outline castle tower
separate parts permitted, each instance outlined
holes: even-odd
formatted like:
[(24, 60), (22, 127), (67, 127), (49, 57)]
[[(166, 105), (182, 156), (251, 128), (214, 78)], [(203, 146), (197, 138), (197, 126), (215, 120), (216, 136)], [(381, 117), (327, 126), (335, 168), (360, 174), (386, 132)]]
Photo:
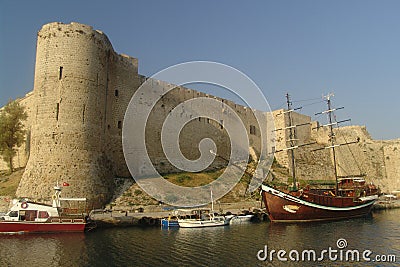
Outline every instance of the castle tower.
[(114, 188), (112, 164), (106, 149), (107, 137), (107, 102), (108, 78), (110, 59), (114, 53), (110, 42), (105, 34), (94, 30), (89, 26), (76, 23), (67, 24), (57, 23), (51, 23), (43, 26), (38, 33), (34, 85), (34, 96), (36, 105), (30, 131), (31, 140), (30, 155), (25, 171), (17, 191), (17, 197), (27, 197), (38, 200), (47, 200), (51, 197), (53, 185), (66, 182), (71, 186), (63, 188), (63, 197), (87, 197), (90, 203), (96, 206), (104, 204), (111, 196)]

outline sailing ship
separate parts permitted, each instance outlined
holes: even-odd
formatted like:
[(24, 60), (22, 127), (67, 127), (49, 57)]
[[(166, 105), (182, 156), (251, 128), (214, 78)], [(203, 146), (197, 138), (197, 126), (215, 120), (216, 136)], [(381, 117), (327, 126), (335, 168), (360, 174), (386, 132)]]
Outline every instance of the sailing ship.
[[(289, 122), (289, 126), (279, 130), (289, 130), (289, 141), (290, 147), (286, 148), (280, 151), (291, 151), (293, 186), (288, 190), (280, 190), (270, 185), (261, 185), (261, 192), (269, 219), (273, 222), (300, 222), (323, 221), (344, 219), (367, 216), (371, 211), (372, 207), (378, 196), (379, 191), (373, 184), (367, 184), (362, 175), (339, 177), (337, 169), (336, 154), (335, 148), (342, 145), (347, 145), (356, 143), (360, 140), (343, 144), (335, 144), (333, 126), (341, 122), (333, 121), (332, 114), (337, 109), (331, 108), (331, 94), (324, 97), (327, 103), (328, 110), (319, 114), (326, 113), (328, 116), (329, 124), (320, 127), (329, 126), (330, 140), (330, 146), (321, 149), (329, 148), (332, 150), (335, 180), (335, 189), (322, 189), (306, 187), (300, 189), (296, 178), (294, 149), (304, 146), (312, 144), (296, 145), (293, 130), (297, 126), (293, 125), (291, 113), (295, 110), (291, 108), (291, 101), (287, 93), (287, 111)], [(301, 126), (306, 124), (297, 125)]]
[(95, 224), (91, 221), (89, 217), (82, 214), (65, 214), (62, 209), (60, 204), (61, 200), (86, 201), (86, 198), (61, 198), (60, 195), (62, 188), (58, 185), (54, 187), (55, 193), (52, 197), (52, 205), (30, 201), (26, 199), (14, 200), (11, 209), (4, 215), (0, 217), (0, 233), (49, 233), (72, 232), (83, 232), (95, 228)]

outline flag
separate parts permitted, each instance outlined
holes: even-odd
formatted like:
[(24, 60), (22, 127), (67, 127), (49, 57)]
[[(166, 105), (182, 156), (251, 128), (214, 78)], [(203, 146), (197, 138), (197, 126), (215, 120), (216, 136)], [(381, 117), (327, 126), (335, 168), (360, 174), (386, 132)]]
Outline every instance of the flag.
[(63, 186), (69, 186), (69, 183), (65, 182), (63, 182)]

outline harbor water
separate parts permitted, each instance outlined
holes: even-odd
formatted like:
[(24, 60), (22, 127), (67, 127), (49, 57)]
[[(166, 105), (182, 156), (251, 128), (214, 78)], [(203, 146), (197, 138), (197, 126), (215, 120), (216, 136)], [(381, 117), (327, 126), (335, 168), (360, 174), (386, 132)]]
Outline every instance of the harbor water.
[(372, 217), (333, 222), (293, 224), (278, 224), (269, 222), (236, 224), (223, 227), (190, 229), (161, 229), (157, 227), (139, 227), (100, 229), (84, 234), (25, 234), (0, 236), (0, 266), (165, 266), (358, 266), (400, 266), (400, 209), (375, 212)]

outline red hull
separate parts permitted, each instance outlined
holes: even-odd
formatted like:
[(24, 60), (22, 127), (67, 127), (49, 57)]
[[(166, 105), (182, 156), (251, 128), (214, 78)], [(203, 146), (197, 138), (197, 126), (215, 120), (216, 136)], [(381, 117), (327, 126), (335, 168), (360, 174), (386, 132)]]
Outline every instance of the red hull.
[[(355, 203), (351, 206), (341, 207), (333, 203), (329, 206), (311, 202), (292, 196), (271, 188), (265, 190), (263, 185), (262, 194), (265, 206), (266, 206), (268, 215), (272, 222), (299, 222), (322, 221), (327, 221), (345, 219), (349, 218), (362, 217), (368, 215), (371, 211), (374, 200), (367, 201), (365, 202)], [(337, 198), (332, 198), (333, 202), (347, 202), (347, 198), (335, 197)]]
[(85, 229), (86, 223), (82, 222), (40, 222), (12, 221), (0, 221), (0, 233), (45, 233), (68, 232), (83, 232)]

